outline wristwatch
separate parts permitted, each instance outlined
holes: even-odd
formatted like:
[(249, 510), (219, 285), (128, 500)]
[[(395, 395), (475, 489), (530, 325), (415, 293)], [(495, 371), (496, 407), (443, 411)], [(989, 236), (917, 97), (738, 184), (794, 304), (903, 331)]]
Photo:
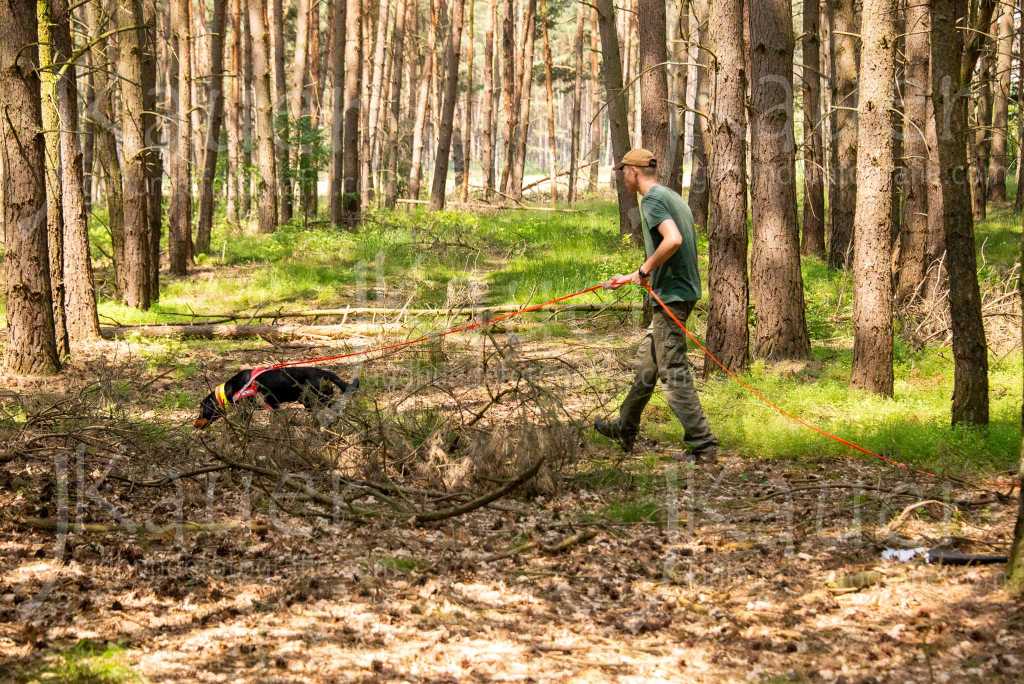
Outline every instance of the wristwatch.
[(645, 280), (651, 275), (647, 272), (645, 272), (642, 267), (639, 267), (637, 272), (641, 279), (641, 280)]

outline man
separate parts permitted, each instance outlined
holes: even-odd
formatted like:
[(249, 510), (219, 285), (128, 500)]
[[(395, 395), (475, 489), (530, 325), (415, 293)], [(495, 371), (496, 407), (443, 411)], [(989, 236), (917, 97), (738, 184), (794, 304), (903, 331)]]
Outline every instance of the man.
[[(637, 272), (613, 277), (605, 283), (605, 288), (616, 289), (627, 284), (641, 285), (646, 281), (684, 325), (701, 293), (693, 219), (689, 207), (677, 193), (659, 184), (657, 178), (657, 161), (647, 149), (633, 149), (626, 154), (615, 168), (628, 190), (641, 194), (640, 211), (647, 258)], [(668, 404), (684, 428), (684, 440), (694, 460), (714, 460), (718, 443), (708, 424), (699, 400), (686, 354), (686, 336), (655, 301), (653, 322), (639, 348), (635, 381), (621, 407), (618, 420), (595, 420), (595, 428), (599, 433), (617, 441), (627, 453), (633, 448), (639, 428), (641, 415), (651, 396), (659, 378), (666, 387)]]

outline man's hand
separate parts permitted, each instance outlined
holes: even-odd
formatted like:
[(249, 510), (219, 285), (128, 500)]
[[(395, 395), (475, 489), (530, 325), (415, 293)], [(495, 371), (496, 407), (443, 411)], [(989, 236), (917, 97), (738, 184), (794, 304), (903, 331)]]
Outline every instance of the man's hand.
[(615, 276), (604, 283), (604, 288), (614, 290), (624, 285), (631, 284), (639, 285), (643, 283), (638, 272), (634, 271), (633, 273)]

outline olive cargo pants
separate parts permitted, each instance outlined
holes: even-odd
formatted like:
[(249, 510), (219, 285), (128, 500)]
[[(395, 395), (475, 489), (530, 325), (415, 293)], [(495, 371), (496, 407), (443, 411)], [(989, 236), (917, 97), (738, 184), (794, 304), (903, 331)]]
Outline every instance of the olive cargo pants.
[[(636, 378), (620, 409), (619, 428), (623, 434), (636, 434), (639, 428), (641, 415), (649, 400), (659, 379), (665, 385), (667, 402), (684, 429), (684, 440), (691, 454), (700, 454), (718, 446), (717, 440), (711, 431), (701, 406), (694, 382), (692, 370), (686, 355), (686, 335), (659, 307), (654, 310), (652, 325), (640, 345), (636, 360)], [(694, 306), (692, 301), (667, 304), (684, 325)]]

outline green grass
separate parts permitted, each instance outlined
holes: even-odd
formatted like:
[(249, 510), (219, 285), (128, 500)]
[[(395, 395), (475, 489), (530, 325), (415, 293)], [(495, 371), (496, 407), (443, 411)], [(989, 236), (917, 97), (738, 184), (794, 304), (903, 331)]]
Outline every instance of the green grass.
[(142, 676), (134, 671), (127, 662), (125, 650), (120, 645), (85, 640), (81, 640), (66, 650), (56, 652), (46, 658), (42, 664), (22, 674), (17, 680), (28, 683), (45, 682), (59, 682), (67, 684), (120, 684), (146, 681)]

